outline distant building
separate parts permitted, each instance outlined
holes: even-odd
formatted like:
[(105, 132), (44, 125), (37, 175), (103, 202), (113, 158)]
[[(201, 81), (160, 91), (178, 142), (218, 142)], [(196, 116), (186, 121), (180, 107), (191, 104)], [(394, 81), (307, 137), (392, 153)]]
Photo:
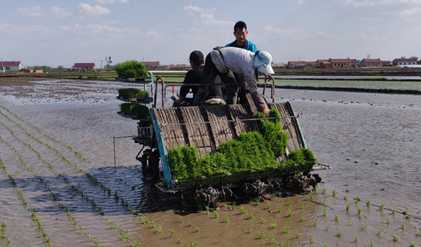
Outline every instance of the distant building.
[(287, 68), (305, 69), (306, 68), (315, 68), (317, 65), (318, 64), (314, 61), (289, 61), (287, 64)]
[(72, 68), (79, 71), (83, 72), (90, 71), (95, 71), (96, 69), (95, 63), (75, 63), (73, 67)]
[(333, 68), (337, 68), (352, 67), (353, 63), (350, 58), (344, 59), (331, 59), (330, 57), (329, 61), (332, 65)]
[(19, 72), (23, 67), (20, 61), (1, 61), (0, 64), (0, 72), (4, 72), (2, 71), (9, 72)]
[(43, 70), (41, 69), (21, 69), (20, 72), (27, 73), (43, 73)]
[(415, 65), (417, 64), (417, 60), (414, 58), (410, 58), (400, 57), (402, 58), (397, 58), (392, 61), (393, 65), (397, 66), (402, 67), (409, 65)]
[(141, 62), (145, 67), (147, 70), (157, 70), (160, 66), (160, 65), (159, 61), (148, 61), (144, 62)]
[(363, 67), (381, 67), (382, 65), (382, 61), (379, 59), (368, 59), (367, 58), (363, 59), (360, 63), (360, 66)]

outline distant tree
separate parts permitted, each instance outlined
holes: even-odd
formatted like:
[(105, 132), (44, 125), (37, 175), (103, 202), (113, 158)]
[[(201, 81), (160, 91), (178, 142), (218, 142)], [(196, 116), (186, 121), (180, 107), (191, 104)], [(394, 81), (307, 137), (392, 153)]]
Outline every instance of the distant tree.
[(65, 68), (64, 67), (60, 65), (61, 66), (59, 66), (54, 70), (57, 72), (64, 72), (65, 70)]
[(419, 60), (417, 56), (412, 56), (409, 58), (414, 59), (417, 61)]

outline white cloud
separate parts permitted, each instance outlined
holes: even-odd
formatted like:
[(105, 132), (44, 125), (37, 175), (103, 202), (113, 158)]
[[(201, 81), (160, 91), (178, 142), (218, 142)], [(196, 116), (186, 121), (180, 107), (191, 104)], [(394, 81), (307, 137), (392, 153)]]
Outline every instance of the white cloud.
[(215, 20), (213, 14), (206, 13), (202, 13), (200, 17), (201, 21), (206, 25), (215, 26), (233, 26), (234, 24), (233, 22), (229, 21)]
[(55, 7), (55, 6), (50, 9), (50, 13), (55, 17), (64, 17), (71, 16), (72, 14), (72, 13), (63, 8)]
[(44, 14), (43, 9), (39, 6), (33, 6), (35, 7), (23, 8), (19, 8), (18, 10), (20, 14), (25, 15), (31, 17), (40, 17)]
[(195, 6), (189, 5), (190, 6), (185, 6), (184, 9), (186, 11), (191, 12), (195, 12), (206, 13), (213, 12), (215, 11), (214, 7), (213, 9), (206, 9)]
[(299, 5), (304, 4), (304, 1), (302, 0), (298, 0), (298, 4), (301, 4)]
[(80, 3), (79, 6), (79, 13), (89, 16), (98, 16), (106, 14), (108, 14), (111, 12), (108, 8), (102, 7), (98, 5), (93, 6), (93, 7), (88, 4), (82, 3)]
[(268, 25), (263, 28), (263, 29), (266, 33), (278, 35), (284, 38), (292, 39), (296, 40), (297, 39), (302, 39), (307, 37), (308, 35), (304, 30), (298, 29), (286, 29), (274, 28), (270, 25)]
[(400, 15), (405, 18), (412, 17), (416, 17), (421, 15), (421, 8), (415, 7), (417, 8), (411, 8), (404, 10), (400, 12)]

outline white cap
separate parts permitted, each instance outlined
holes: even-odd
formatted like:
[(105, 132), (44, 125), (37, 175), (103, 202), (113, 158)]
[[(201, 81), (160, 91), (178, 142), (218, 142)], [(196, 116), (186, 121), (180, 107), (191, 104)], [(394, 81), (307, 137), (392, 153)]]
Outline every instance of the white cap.
[(261, 51), (255, 55), (254, 66), (258, 71), (264, 74), (274, 74), (274, 72), (271, 66), (272, 60), (272, 56), (266, 51)]

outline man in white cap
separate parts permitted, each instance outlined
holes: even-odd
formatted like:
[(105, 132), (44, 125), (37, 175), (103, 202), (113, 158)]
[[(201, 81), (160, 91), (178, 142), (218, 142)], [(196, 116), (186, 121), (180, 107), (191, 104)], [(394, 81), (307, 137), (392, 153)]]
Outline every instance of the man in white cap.
[[(257, 85), (258, 73), (265, 74), (265, 75), (274, 74), (274, 72), (271, 66), (272, 58), (268, 52), (264, 51), (258, 51), (255, 53), (244, 49), (240, 49), (233, 47), (225, 47), (210, 52), (206, 57), (204, 70), (202, 80), (202, 84), (210, 84), (214, 83), (215, 78), (218, 74), (226, 86), (237, 83), (232, 73), (229, 73), (229, 70), (244, 77), (248, 85), (251, 96), (258, 110), (264, 113), (268, 113), (269, 109), (262, 95), (258, 91)], [(208, 94), (209, 94), (210, 86), (204, 86), (199, 88), (193, 103), (193, 105), (202, 105)], [(227, 103), (229, 103), (231, 97), (236, 97), (236, 93), (234, 90), (230, 90), (231, 87), (226, 87), (227, 91)]]

